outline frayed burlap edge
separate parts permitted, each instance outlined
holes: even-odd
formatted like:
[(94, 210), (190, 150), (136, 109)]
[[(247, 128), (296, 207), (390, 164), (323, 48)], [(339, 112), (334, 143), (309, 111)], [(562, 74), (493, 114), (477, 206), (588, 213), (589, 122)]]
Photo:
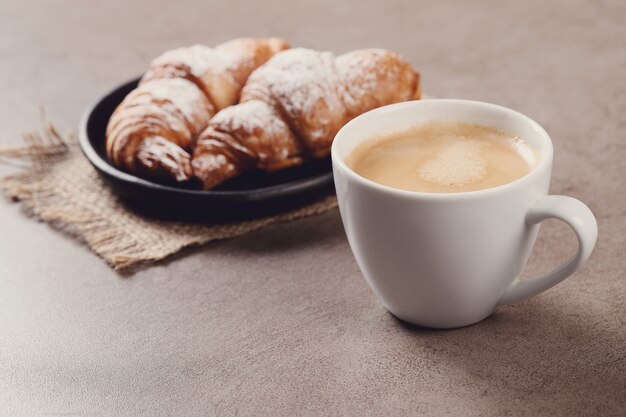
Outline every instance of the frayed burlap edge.
[(117, 198), (80, 153), (73, 135), (61, 135), (53, 125), (44, 120), (42, 133), (30, 132), (23, 135), (25, 143), (22, 147), (0, 149), (0, 163), (7, 163), (20, 167), (21, 173), (0, 178), (0, 187), (8, 197), (21, 203), (29, 214), (84, 241), (91, 249), (115, 269), (126, 269), (145, 263), (159, 261), (189, 246), (242, 235), (271, 224), (293, 220), (322, 213), (337, 206), (335, 196), (329, 196), (311, 204), (278, 215), (234, 223), (210, 225), (148, 219), (128, 210)]

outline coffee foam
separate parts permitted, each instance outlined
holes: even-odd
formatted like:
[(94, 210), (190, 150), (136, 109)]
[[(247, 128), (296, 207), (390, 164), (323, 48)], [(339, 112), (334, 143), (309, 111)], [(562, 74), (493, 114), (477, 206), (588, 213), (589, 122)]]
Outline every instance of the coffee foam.
[(435, 183), (453, 185), (460, 185), (481, 179), (485, 176), (486, 170), (486, 164), (481, 154), (481, 146), (479, 142), (472, 140), (467, 140), (462, 142), (452, 143), (438, 152), (435, 158), (428, 161), (419, 169), (419, 175), (423, 180)]
[(527, 174), (536, 163), (536, 152), (521, 139), (512, 133), (481, 125), (442, 121), (423, 124), (406, 131), (395, 132), (385, 136), (374, 138), (359, 145), (347, 159), (348, 165), (359, 175), (384, 185), (411, 191), (436, 192), (462, 192), (494, 187), (513, 181)]

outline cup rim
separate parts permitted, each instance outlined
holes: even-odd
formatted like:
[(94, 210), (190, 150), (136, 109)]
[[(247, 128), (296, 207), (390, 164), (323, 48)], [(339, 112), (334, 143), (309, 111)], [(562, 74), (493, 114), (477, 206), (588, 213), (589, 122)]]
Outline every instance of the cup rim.
[[(441, 200), (460, 199), (486, 196), (516, 188), (522, 184), (535, 178), (551, 163), (553, 156), (553, 145), (550, 137), (544, 128), (538, 123), (529, 117), (517, 111), (504, 106), (480, 101), (461, 99), (423, 99), (392, 104), (374, 109), (360, 115), (350, 121), (341, 128), (335, 136), (331, 149), (331, 157), (333, 164), (333, 168), (337, 167), (344, 171), (350, 178), (362, 185), (399, 196)], [(410, 107), (419, 107), (433, 102), (441, 102), (482, 107), (494, 111), (507, 112), (529, 124), (543, 138), (544, 144), (541, 150), (542, 156), (537, 165), (527, 174), (513, 181), (494, 187), (471, 191), (453, 192), (441, 192), (443, 193), (404, 190), (381, 184), (366, 178), (353, 171), (346, 163), (343, 157), (338, 155), (338, 138), (355, 125), (365, 119), (389, 112), (401, 110)]]

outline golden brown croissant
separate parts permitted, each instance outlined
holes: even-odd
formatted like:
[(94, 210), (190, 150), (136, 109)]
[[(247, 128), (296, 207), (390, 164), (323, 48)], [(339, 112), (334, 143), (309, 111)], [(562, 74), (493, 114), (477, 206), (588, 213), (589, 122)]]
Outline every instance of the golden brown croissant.
[(219, 110), (237, 102), (241, 89), (251, 72), (278, 52), (288, 47), (285, 41), (277, 38), (263, 39), (246, 38), (230, 41), (213, 48), (197, 45), (187, 48), (180, 48), (165, 53), (153, 61), (138, 87), (127, 96), (111, 116), (107, 129), (107, 154), (114, 164), (136, 175), (152, 179), (186, 181), (191, 177), (190, 152), (196, 137), (206, 126), (210, 118)]
[(301, 164), (307, 157), (320, 158), (328, 155), (334, 136), (343, 125), (356, 116), (377, 107), (397, 102), (420, 98), (419, 75), (409, 64), (393, 52), (379, 49), (356, 50), (337, 57), (330, 53), (298, 48), (279, 53), (252, 73), (242, 91), (240, 104), (226, 108), (217, 113), (197, 139), (191, 162), (195, 178), (200, 181), (204, 189), (209, 189), (249, 169), (256, 168), (273, 171)]

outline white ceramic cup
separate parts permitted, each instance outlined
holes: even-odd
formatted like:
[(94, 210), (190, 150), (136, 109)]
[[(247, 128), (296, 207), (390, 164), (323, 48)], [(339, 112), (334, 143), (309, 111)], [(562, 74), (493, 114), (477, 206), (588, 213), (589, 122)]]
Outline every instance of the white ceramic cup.
[[(344, 126), (335, 137), (332, 148), (333, 171), (340, 212), (350, 245), (362, 273), (384, 306), (396, 317), (417, 325), (436, 328), (452, 328), (473, 324), (489, 316), (498, 304), (511, 304), (536, 295), (555, 285), (576, 271), (590, 256), (597, 239), (597, 222), (587, 206), (574, 198), (548, 194), (552, 168), (553, 150), (550, 138), (544, 129), (530, 118), (505, 107), (475, 101), (435, 99), (400, 103), (380, 108), (361, 115)], [(432, 193), (405, 191), (378, 184), (355, 173), (346, 163), (346, 159), (360, 143), (377, 135), (404, 130), (421, 123), (434, 120), (454, 121), (481, 124), (515, 133), (538, 152), (538, 162), (529, 174), (513, 182), (483, 190), (455, 193)], [(556, 269), (541, 277), (519, 280), (520, 271), (527, 261), (539, 231), (541, 221), (548, 218), (561, 219), (575, 231), (579, 244), (576, 255)]]

